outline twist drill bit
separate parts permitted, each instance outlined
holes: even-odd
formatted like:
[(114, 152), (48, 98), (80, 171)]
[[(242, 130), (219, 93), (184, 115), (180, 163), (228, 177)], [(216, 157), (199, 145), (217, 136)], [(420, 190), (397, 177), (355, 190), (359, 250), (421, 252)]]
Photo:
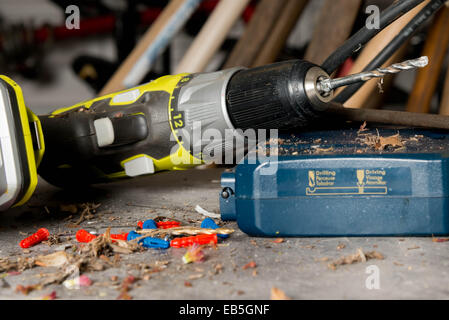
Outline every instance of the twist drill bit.
[(340, 78), (334, 79), (327, 78), (322, 80), (317, 83), (317, 87), (321, 95), (326, 96), (330, 94), (334, 90), (340, 87), (345, 86), (364, 81), (367, 81), (374, 78), (381, 78), (388, 74), (395, 74), (403, 71), (416, 69), (424, 67), (428, 65), (429, 60), (427, 56), (423, 56), (416, 59), (404, 61), (404, 62), (394, 64), (386, 68), (377, 68), (376, 70), (364, 72), (359, 73)]

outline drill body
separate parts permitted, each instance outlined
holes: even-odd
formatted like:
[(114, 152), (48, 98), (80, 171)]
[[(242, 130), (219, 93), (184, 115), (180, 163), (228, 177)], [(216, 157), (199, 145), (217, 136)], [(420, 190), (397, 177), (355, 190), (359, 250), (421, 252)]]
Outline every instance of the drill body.
[(220, 154), (232, 153), (235, 146), (221, 139), (202, 139), (201, 133), (213, 130), (222, 137), (226, 136), (225, 130), (242, 129), (284, 129), (305, 126), (310, 120), (319, 117), (319, 110), (310, 104), (304, 84), (307, 72), (311, 69), (318, 69), (318, 74), (323, 72), (312, 64), (302, 61), (289, 61), (253, 69), (235, 68), (211, 73), (185, 74), (162, 77), (142, 86), (98, 98), (64, 109), (57, 110), (47, 116), (40, 117), (47, 146), (47, 150), (39, 170), (40, 175), (50, 183), (60, 186), (97, 183), (137, 176), (168, 170), (183, 170), (202, 163), (205, 158), (212, 161)]
[[(60, 187), (75, 187), (112, 181), (170, 170), (184, 170), (203, 163), (205, 158), (209, 160), (233, 151), (234, 145), (220, 139), (205, 139), (194, 130), (205, 132), (212, 131), (225, 138), (227, 130), (241, 129), (239, 134), (248, 129), (287, 129), (304, 127), (320, 117), (333, 95), (320, 95), (316, 84), (322, 79), (330, 77), (320, 68), (306, 61), (292, 60), (252, 69), (236, 68), (211, 73), (183, 74), (162, 77), (144, 85), (77, 104), (71, 107), (56, 110), (48, 115), (36, 117), (28, 110), (29, 117), (26, 121), (34, 123), (36, 137), (40, 137), (40, 143), (34, 143), (35, 155), (31, 162), (42, 159), (37, 172), (50, 183)], [(20, 91), (19, 100), (24, 101)], [(30, 160), (33, 155), (27, 152)]]

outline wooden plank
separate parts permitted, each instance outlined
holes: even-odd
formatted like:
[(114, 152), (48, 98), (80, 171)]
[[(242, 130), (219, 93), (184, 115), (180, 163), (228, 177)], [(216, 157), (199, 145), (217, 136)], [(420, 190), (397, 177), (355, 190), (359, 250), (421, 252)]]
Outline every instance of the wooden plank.
[(203, 72), (215, 53), (216, 53), (223, 43), (228, 33), (247, 6), (250, 0), (221, 0), (210, 16), (179, 64), (176, 69), (175, 74), (186, 72), (190, 73)]
[(305, 60), (321, 65), (329, 55), (347, 40), (351, 33), (355, 21), (359, 12), (362, 0), (326, 0), (322, 8), (316, 25), (314, 31), (312, 39), (307, 49), (305, 56)]
[[(160, 45), (155, 43), (161, 33), (167, 30), (170, 34), (175, 32), (170, 27), (176, 26), (177, 28), (187, 21), (193, 11), (195, 6), (200, 1), (182, 0), (171, 0), (157, 19), (146, 32), (140, 40), (138, 44), (100, 92), (100, 96), (108, 94), (125, 89), (126, 87), (124, 83), (129, 74), (139, 61), (141, 61), (148, 49), (153, 45)], [(178, 12), (183, 14), (180, 14), (182, 21), (172, 21)], [(155, 48), (159, 51), (164, 50), (161, 46), (160, 48)], [(165, 45), (169, 39), (164, 39)], [(149, 70), (140, 70), (144, 72)], [(137, 85), (138, 83), (132, 84)]]
[(272, 63), (274, 62), (282, 50), (292, 30), (295, 26), (308, 1), (309, 0), (289, 0), (282, 11), (280, 16), (267, 40), (264, 44), (261, 50), (252, 66), (254, 67)]
[(440, 73), (446, 54), (449, 43), (449, 7), (446, 7), (437, 13), (429, 30), (424, 48), (422, 54), (429, 57), (429, 66), (422, 68), (417, 72), (416, 80), (407, 105), (407, 111), (411, 112), (428, 113), (430, 110), (431, 102), (436, 90)]
[(232, 51), (229, 58), (225, 64), (224, 68), (229, 68), (239, 66), (250, 67), (254, 62), (265, 41), (266, 41), (274, 26), (283, 8), (286, 4), (288, 0), (261, 0), (257, 6), (255, 11), (243, 34)]

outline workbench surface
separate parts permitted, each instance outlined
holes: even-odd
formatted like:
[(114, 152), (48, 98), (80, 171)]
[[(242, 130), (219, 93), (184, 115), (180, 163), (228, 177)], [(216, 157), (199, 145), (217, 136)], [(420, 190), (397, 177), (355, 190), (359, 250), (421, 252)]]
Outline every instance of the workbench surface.
[[(233, 222), (223, 224), (237, 231), (215, 248), (205, 248), (206, 260), (202, 263), (183, 264), (182, 259), (186, 249), (150, 250), (120, 256), (120, 263), (105, 270), (85, 273), (94, 281), (92, 286), (71, 291), (60, 284), (53, 284), (25, 295), (14, 290), (19, 285), (31, 285), (39, 282), (42, 274), (55, 271), (51, 268), (35, 267), (18, 274), (3, 274), (0, 284), (0, 299), (31, 299), (41, 297), (55, 290), (58, 299), (116, 299), (119, 295), (120, 282), (129, 274), (141, 279), (132, 285), (129, 294), (133, 299), (269, 299), (272, 287), (280, 288), (289, 297), (296, 299), (442, 299), (449, 298), (449, 242), (437, 242), (430, 238), (290, 238), (275, 242), (271, 239), (249, 237), (238, 229), (237, 224)], [(76, 204), (88, 202), (101, 203), (94, 219), (82, 222), (79, 226), (90, 231), (104, 232), (110, 225), (113, 233), (132, 230), (138, 221), (163, 216), (179, 219), (186, 225), (198, 226), (204, 217), (195, 211), (194, 206), (199, 205), (208, 211), (219, 212), (218, 196), (220, 189), (219, 181), (223, 168), (163, 173), (113, 184), (97, 186), (93, 189), (74, 193), (62, 191), (41, 181), (35, 194), (27, 206), (0, 213), (0, 258), (30, 257), (47, 254), (66, 248), (68, 253), (72, 249), (71, 244), (77, 244), (74, 236), (77, 229), (68, 227), (70, 213), (61, 213), (57, 208), (62, 204)], [(18, 245), (19, 241), (43, 226), (53, 233), (67, 234), (71, 239), (55, 245), (39, 244), (24, 252)], [(374, 251), (385, 258), (329, 268), (329, 264), (344, 256), (355, 255), (360, 247), (365, 254)], [(368, 289), (366, 283), (371, 265), (378, 266), (380, 289)], [(144, 273), (149, 265), (166, 265), (158, 272)], [(256, 268), (247, 265), (252, 261), (256, 262)], [(80, 217), (75, 214), (70, 221), (75, 221)], [(115, 275), (118, 280), (111, 280)]]

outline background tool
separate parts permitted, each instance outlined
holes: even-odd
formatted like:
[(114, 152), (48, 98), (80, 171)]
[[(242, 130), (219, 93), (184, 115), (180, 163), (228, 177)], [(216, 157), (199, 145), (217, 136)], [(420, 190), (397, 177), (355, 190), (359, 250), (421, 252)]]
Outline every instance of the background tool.
[[(36, 185), (36, 165), (43, 156), (38, 172), (47, 181), (57, 186), (72, 188), (97, 183), (154, 173), (160, 171), (186, 169), (207, 161), (218, 161), (227, 153), (234, 153), (234, 144), (222, 140), (198, 139), (193, 142), (195, 122), (201, 124), (201, 132), (211, 129), (217, 130), (225, 138), (227, 129), (251, 129), (268, 128), (289, 129), (309, 126), (326, 115), (326, 111), (341, 112), (342, 108), (329, 103), (332, 99), (332, 87), (323, 94), (320, 88), (330, 77), (319, 67), (303, 60), (293, 60), (251, 69), (234, 68), (214, 73), (194, 74), (184, 74), (163, 77), (136, 88), (86, 101), (71, 107), (57, 110), (51, 114), (37, 118), (31, 114), (27, 117), (21, 91), (12, 81), (4, 76), (2, 110), (8, 110), (11, 115), (1, 119), (9, 125), (21, 117), (23, 122), (22, 127), (12, 127), (11, 132), (26, 132), (28, 147), (16, 151), (16, 159), (27, 154), (29, 167), (15, 165), (16, 172), (29, 173), (30, 179), (7, 178), (2, 189), (4, 198), (2, 210), (16, 203), (21, 204), (30, 196)], [(400, 115), (397, 119), (413, 125), (429, 125), (426, 121), (431, 115), (412, 116)], [(449, 121), (443, 116), (439, 122), (431, 122), (433, 127), (449, 128)], [(12, 185), (21, 185), (24, 190), (26, 197), (18, 193), (11, 197)], [(34, 121), (35, 142), (33, 148), (31, 134), (27, 132), (29, 121)], [(11, 171), (10, 167), (15, 161), (9, 161), (2, 169), (4, 175)], [(8, 143), (18, 144), (10, 133)], [(12, 110), (23, 110), (17, 116), (12, 116)], [(43, 138), (45, 137), (46, 151), (44, 157)], [(4, 151), (2, 146), (2, 154), (9, 156), (9, 152)], [(365, 114), (366, 120), (370, 120), (369, 114)], [(382, 122), (391, 123), (390, 118)], [(423, 67), (422, 63), (413, 67)], [(376, 118), (383, 113), (375, 113)]]
[[(345, 130), (314, 131), (289, 135), (279, 139), (279, 158), (251, 164), (244, 160), (230, 173), (223, 173), (221, 183), (223, 188), (220, 198), (220, 209), (223, 220), (236, 220), (241, 230), (253, 236), (379, 236), (398, 235), (421, 236), (449, 234), (449, 191), (448, 187), (449, 151), (449, 136), (447, 132), (381, 128), (363, 131), (349, 127)], [(261, 169), (268, 166), (277, 168), (276, 175), (261, 175)]]
[[(397, 61), (403, 60), (409, 41), (406, 44), (399, 48), (389, 56), (388, 60), (369, 69), (366, 68), (374, 58), (380, 54), (384, 49), (410, 22), (430, 1), (424, 1), (408, 12), (384, 29), (371, 40), (367, 44), (360, 53), (350, 68), (349, 73), (357, 73), (366, 70), (371, 70), (377, 67), (386, 66), (390, 65)], [(346, 107), (361, 108), (377, 108), (382, 102), (384, 95), (379, 95), (376, 81), (371, 81), (363, 84), (358, 91), (353, 94), (349, 99), (343, 100)], [(383, 87), (388, 91), (388, 80)], [(339, 95), (339, 90), (337, 90), (335, 95)], [(390, 78), (390, 81), (395, 80)]]

